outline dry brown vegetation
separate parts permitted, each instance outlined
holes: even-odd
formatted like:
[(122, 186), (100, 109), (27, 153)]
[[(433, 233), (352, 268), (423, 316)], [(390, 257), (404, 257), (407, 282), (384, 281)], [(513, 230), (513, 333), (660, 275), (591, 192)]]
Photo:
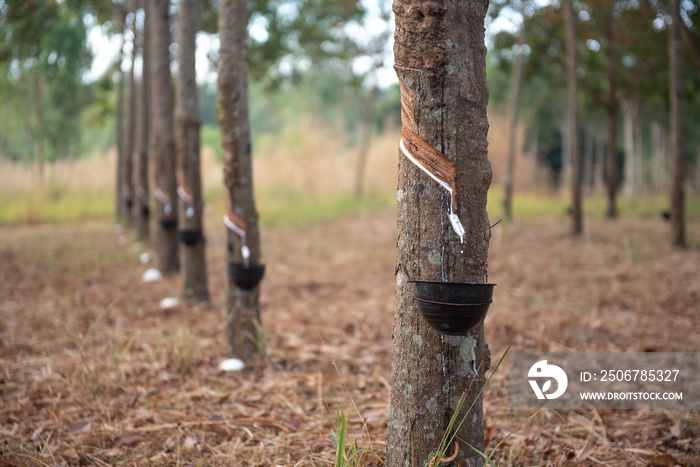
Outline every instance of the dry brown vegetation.
[[(384, 447), (390, 374), (395, 228), (392, 209), (348, 215), (328, 224), (264, 229), (263, 243), (268, 270), (261, 298), (268, 356), (260, 366), (230, 375), (215, 368), (226, 352), (222, 315), (224, 295), (223, 228), (209, 219), (207, 236), (213, 302), (160, 310), (159, 300), (180, 290), (178, 276), (147, 285), (139, 279), (144, 268), (131, 245), (119, 246), (110, 224), (98, 221), (52, 226), (2, 228), (0, 352), (0, 460), (6, 465), (329, 465), (333, 456), (331, 437), (337, 406), (349, 416), (348, 432), (381, 455)], [(568, 237), (565, 217), (544, 217), (495, 228), (490, 257), (490, 279), (500, 284), (485, 326), (493, 355), (500, 356), (509, 344), (515, 350), (698, 351), (699, 251), (671, 251), (666, 226), (655, 219), (590, 222), (591, 236), (585, 240)], [(509, 435), (491, 458), (502, 465), (567, 465), (578, 460), (587, 465), (699, 465), (700, 417), (697, 412), (655, 411), (585, 411), (543, 412), (519, 429), (531, 413), (508, 411), (503, 368), (486, 390), (487, 444), (493, 446)]]
[[(180, 293), (180, 279), (176, 275), (154, 283), (141, 282), (140, 246), (131, 244), (132, 234), (122, 246), (109, 221), (0, 226), (0, 465), (332, 465), (334, 454), (331, 431), (337, 432), (336, 408), (348, 415), (348, 434), (381, 457), (384, 452), (389, 399), (394, 280), (395, 211), (386, 209), (348, 213), (329, 221), (269, 226), (263, 217), (262, 248), (268, 272), (261, 288), (266, 356), (259, 365), (237, 373), (222, 373), (216, 365), (227, 356), (224, 329), (225, 271), (224, 228), (221, 224), (220, 169), (205, 151), (204, 175), (211, 202), (205, 219), (212, 302), (161, 309), (159, 300)], [(490, 250), (489, 279), (499, 284), (485, 326), (494, 361), (511, 345), (513, 350), (581, 351), (700, 351), (700, 304), (700, 218), (689, 222), (692, 248), (683, 252), (670, 249), (668, 226), (657, 216), (625, 216), (616, 222), (586, 219), (587, 237), (572, 239), (561, 202), (550, 216), (516, 213), (516, 224), (495, 226)], [(498, 371), (485, 393), (487, 447), (495, 465), (700, 465), (700, 414), (696, 411), (610, 411), (514, 412), (507, 408), (505, 366)], [(263, 206), (306, 193), (322, 198), (351, 192), (355, 153), (338, 142), (307, 131), (295, 153), (263, 153), (256, 161), (256, 181)], [(387, 135), (375, 142), (369, 161), (368, 194), (390, 197), (395, 189), (396, 135)], [(71, 176), (84, 170), (81, 165), (56, 169), (57, 181), (108, 184), (111, 168), (103, 162), (80, 179)], [(504, 143), (496, 130), (490, 147), (498, 184)], [(520, 158), (519, 185), (524, 187), (533, 174), (531, 162)], [(17, 180), (12, 196), (30, 185)], [(527, 203), (549, 204), (543, 194)], [(377, 459), (366, 454), (358, 464), (370, 464)]]

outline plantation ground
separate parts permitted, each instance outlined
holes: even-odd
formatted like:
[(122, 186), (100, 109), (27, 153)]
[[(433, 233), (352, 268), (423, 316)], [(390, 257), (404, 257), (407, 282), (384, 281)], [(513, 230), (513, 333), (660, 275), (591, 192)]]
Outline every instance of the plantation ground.
[[(331, 221), (292, 226), (269, 226), (263, 229), (263, 250), (268, 269), (261, 291), (268, 357), (259, 367), (232, 374), (216, 370), (226, 353), (222, 311), (224, 307), (224, 232), (214, 213), (207, 217), (208, 264), (212, 303), (183, 305), (162, 311), (159, 300), (179, 294), (180, 282), (177, 275), (152, 284), (141, 283), (142, 266), (130, 236), (122, 246), (108, 220), (0, 228), (0, 465), (330, 465), (334, 456), (331, 430), (336, 431), (336, 407), (349, 415), (348, 433), (362, 446), (384, 456), (389, 393), (394, 278), (395, 214), (391, 208), (346, 214)], [(513, 350), (582, 351), (700, 351), (700, 221), (694, 220), (689, 226), (694, 247), (684, 252), (668, 248), (669, 231), (658, 215), (627, 217), (615, 222), (589, 219), (587, 238), (572, 239), (564, 216), (538, 215), (494, 228), (489, 257), (489, 279), (500, 284), (484, 327), (495, 359), (511, 344)], [(673, 411), (583, 411), (541, 412), (522, 427), (518, 426), (533, 413), (508, 411), (503, 368), (494, 378), (485, 395), (487, 445), (493, 447), (507, 437), (490, 455), (497, 465), (700, 465), (700, 413)]]

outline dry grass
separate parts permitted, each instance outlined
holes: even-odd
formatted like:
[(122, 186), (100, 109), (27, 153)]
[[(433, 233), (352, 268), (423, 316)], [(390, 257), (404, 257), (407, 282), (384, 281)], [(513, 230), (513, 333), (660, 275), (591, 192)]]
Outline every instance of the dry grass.
[[(392, 209), (349, 215), (331, 223), (263, 229), (263, 244), (268, 270), (262, 293), (263, 318), (269, 355), (265, 364), (238, 374), (224, 374), (215, 369), (227, 350), (222, 329), (224, 301), (223, 230), (215, 217), (208, 216), (208, 257), (213, 303), (161, 311), (157, 302), (180, 291), (178, 276), (150, 285), (139, 281), (143, 270), (131, 245), (119, 246), (110, 226), (103, 222), (2, 228), (0, 302), (0, 463), (4, 465), (329, 465), (334, 453), (331, 440), (336, 404), (349, 415), (349, 433), (380, 454), (384, 451), (389, 391), (394, 278), (395, 222)], [(494, 355), (500, 355), (508, 344), (515, 350), (641, 351), (650, 350), (698, 351), (699, 250), (677, 252), (667, 247), (667, 226), (655, 220), (592, 221), (590, 239), (571, 239), (561, 218), (541, 217), (495, 228), (490, 255), (490, 278), (499, 283), (496, 300), (486, 320), (487, 339)], [(493, 447), (507, 434), (512, 434), (492, 455), (499, 465), (567, 465), (584, 456), (584, 465), (699, 465), (700, 417), (697, 412), (647, 411), (541, 412), (521, 430), (517, 426), (532, 413), (508, 411), (504, 378), (498, 374), (486, 393), (487, 442)]]
[[(394, 203), (396, 187), (399, 130), (375, 136), (371, 143), (365, 170), (364, 197), (358, 201), (354, 195), (359, 147), (346, 147), (347, 136), (343, 132), (327, 128), (310, 119), (304, 119), (300, 125), (301, 131), (292, 135), (281, 134), (276, 141), (267, 140), (254, 149), (254, 175), (258, 206), (264, 222), (277, 224), (331, 217), (354, 208), (388, 206)], [(60, 161), (41, 170), (36, 166), (28, 167), (0, 159), (0, 224), (29, 224), (41, 222), (62, 222), (109, 217), (113, 214), (114, 178), (116, 154), (114, 150), (105, 155), (95, 155), (79, 161)], [(506, 161), (506, 119), (499, 115), (491, 115), (490, 156), (494, 173), (493, 185), (497, 190), (502, 185)], [(208, 202), (215, 208), (223, 208), (222, 170), (211, 147), (204, 147), (202, 153), (203, 186)], [(515, 184), (518, 194), (521, 190), (532, 191), (535, 181), (535, 166), (533, 158), (518, 152)]]

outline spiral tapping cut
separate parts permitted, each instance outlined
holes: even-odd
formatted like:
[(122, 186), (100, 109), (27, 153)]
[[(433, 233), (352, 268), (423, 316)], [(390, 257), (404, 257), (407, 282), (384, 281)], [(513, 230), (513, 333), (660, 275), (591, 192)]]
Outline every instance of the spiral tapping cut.
[(170, 196), (163, 191), (160, 187), (159, 187), (154, 190), (154, 198), (159, 201), (164, 205), (164, 214), (169, 216), (172, 212), (172, 207), (171, 200)]
[(460, 238), (462, 244), (464, 241), (465, 230), (458, 216), (454, 212), (455, 198), (454, 179), (452, 185), (440, 178), (437, 172), (429, 169), (425, 166), (408, 151), (404, 143), (404, 139), (402, 138), (399, 143), (401, 151), (407, 158), (422, 170), (450, 193), (450, 201), (448, 217), (455, 232)]
[(450, 193), (449, 213), (448, 217), (454, 231), (460, 238), (460, 243), (464, 242), (465, 229), (455, 211), (456, 197), (455, 166), (447, 157), (424, 140), (413, 131), (415, 120), (411, 110), (413, 106), (414, 97), (411, 89), (400, 81), (401, 94), (402, 136), (399, 145), (402, 154)]
[(186, 210), (186, 217), (191, 219), (194, 215), (194, 198), (191, 190), (182, 185), (178, 185), (177, 190), (178, 195), (188, 206)]
[(244, 265), (247, 267), (249, 266), (250, 251), (246, 244), (246, 236), (245, 225), (244, 221), (231, 212), (224, 215), (223, 220), (224, 224), (231, 230), (237, 234), (241, 237), (241, 253), (243, 260)]

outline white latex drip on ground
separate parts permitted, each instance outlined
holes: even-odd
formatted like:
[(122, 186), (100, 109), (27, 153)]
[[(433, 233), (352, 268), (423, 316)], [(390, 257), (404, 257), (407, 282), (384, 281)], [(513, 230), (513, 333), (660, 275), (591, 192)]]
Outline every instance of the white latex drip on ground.
[(223, 371), (228, 372), (240, 371), (245, 368), (245, 364), (242, 360), (235, 358), (230, 358), (225, 360), (224, 360), (219, 364), (218, 368)]

